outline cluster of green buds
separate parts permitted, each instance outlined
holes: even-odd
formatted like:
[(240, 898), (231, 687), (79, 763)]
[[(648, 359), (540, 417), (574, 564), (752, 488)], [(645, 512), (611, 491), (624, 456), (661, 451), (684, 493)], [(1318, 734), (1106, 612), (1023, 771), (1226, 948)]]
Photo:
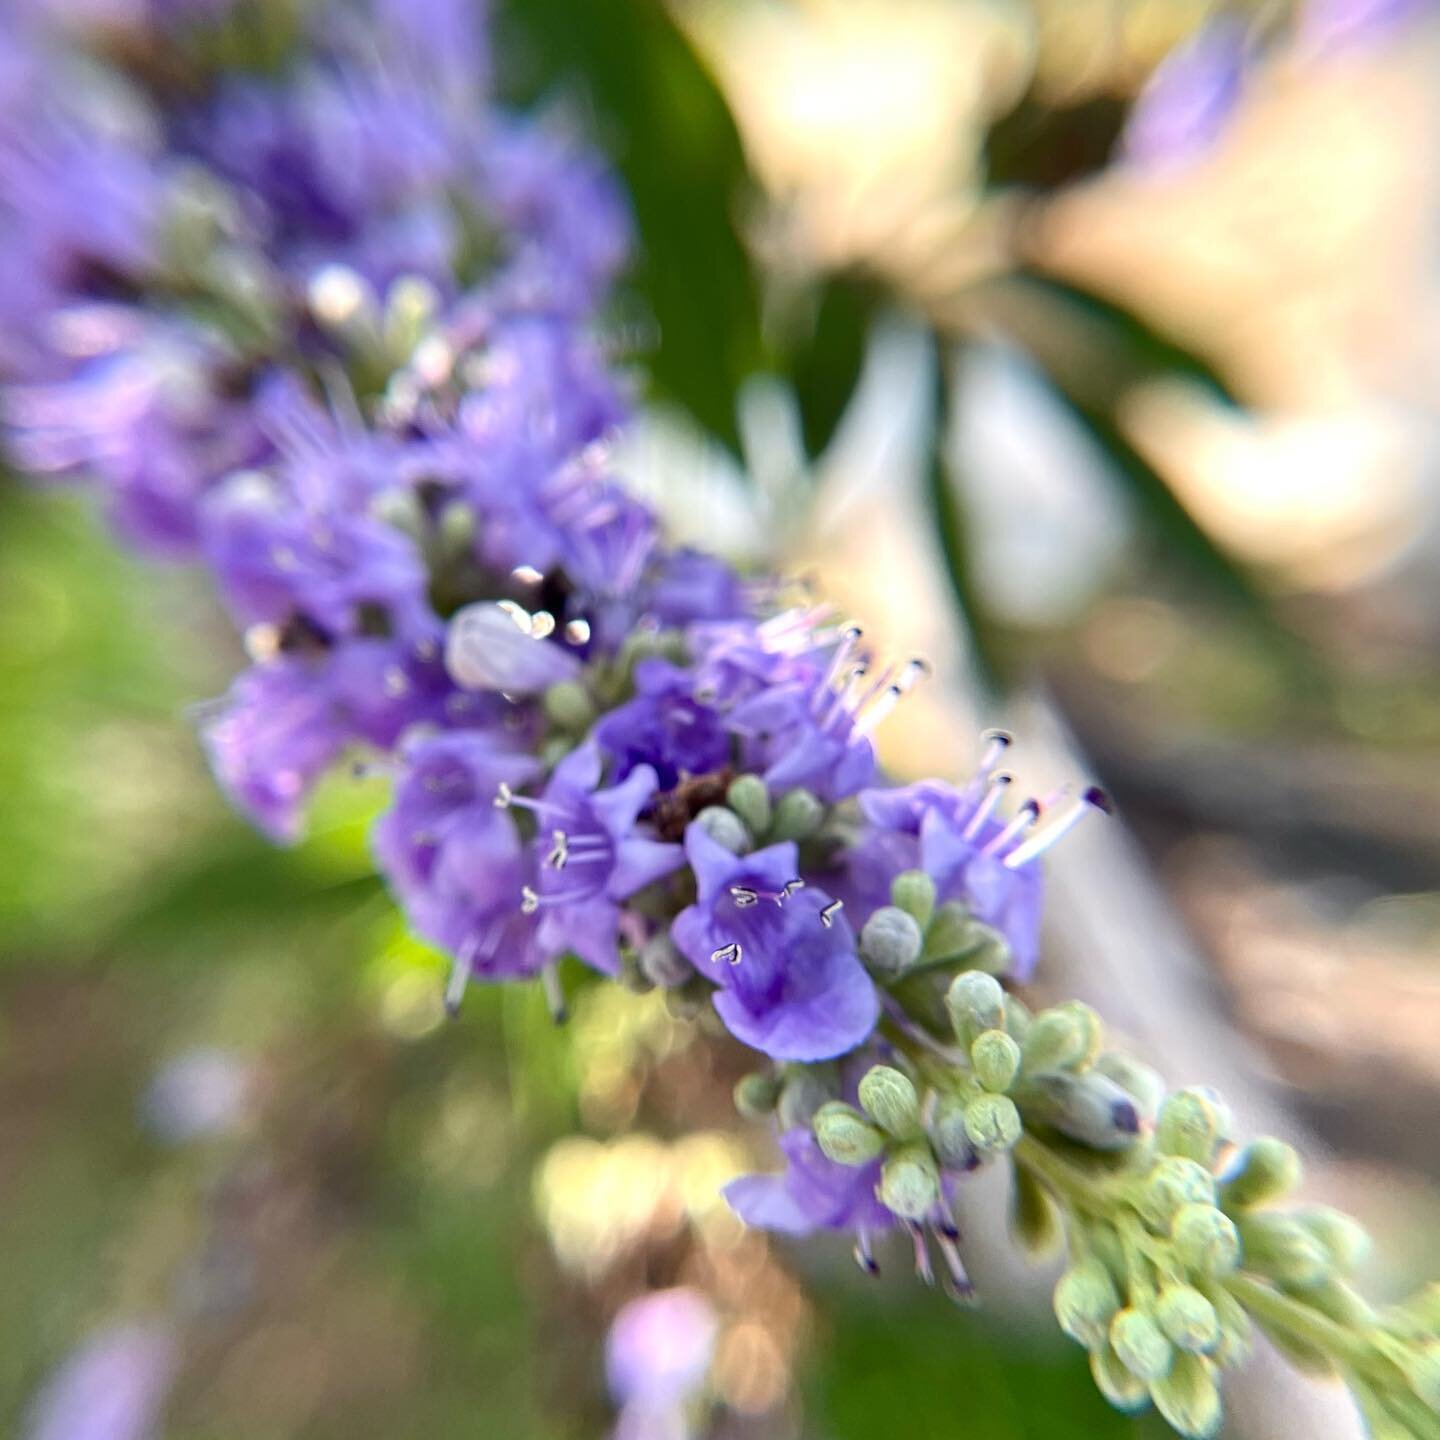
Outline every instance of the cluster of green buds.
[(891, 884), (891, 903), (873, 911), (858, 937), (860, 956), (877, 982), (900, 989), (908, 1004), (921, 998), (921, 989), (930, 995), (943, 994), (945, 981), (960, 965), (994, 974), (1002, 973), (1011, 963), (1011, 951), (1002, 933), (975, 918), (964, 904), (954, 900), (937, 905), (934, 881), (922, 869), (900, 873)]
[(787, 841), (803, 842), (815, 835), (826, 818), (827, 808), (809, 789), (797, 788), (786, 792), (773, 801), (765, 782), (758, 775), (744, 774), (731, 781), (725, 792), (724, 803), (708, 806), (695, 817), (712, 839), (738, 855), (757, 847)]

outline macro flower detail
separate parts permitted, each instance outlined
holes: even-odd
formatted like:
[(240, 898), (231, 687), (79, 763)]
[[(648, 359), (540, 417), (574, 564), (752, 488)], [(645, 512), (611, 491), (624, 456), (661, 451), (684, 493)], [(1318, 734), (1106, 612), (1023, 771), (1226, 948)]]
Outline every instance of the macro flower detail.
[(805, 1236), (822, 1229), (862, 1232), (885, 1231), (896, 1223), (894, 1215), (875, 1196), (882, 1166), (879, 1159), (859, 1168), (837, 1164), (824, 1154), (808, 1125), (787, 1130), (778, 1141), (787, 1166), (780, 1173), (748, 1175), (728, 1183), (724, 1196), (742, 1220), (754, 1227), (793, 1236)]
[(671, 927), (675, 943), (696, 968), (719, 987), (713, 1001), (718, 1015), (734, 1036), (775, 1059), (805, 1061), (830, 1059), (855, 1047), (870, 1035), (880, 1012), (877, 994), (858, 957), (851, 928), (828, 894), (799, 881), (797, 847), (788, 841), (739, 857), (718, 843), (696, 822), (687, 827), (684, 851), (696, 878), (697, 901), (677, 915)]

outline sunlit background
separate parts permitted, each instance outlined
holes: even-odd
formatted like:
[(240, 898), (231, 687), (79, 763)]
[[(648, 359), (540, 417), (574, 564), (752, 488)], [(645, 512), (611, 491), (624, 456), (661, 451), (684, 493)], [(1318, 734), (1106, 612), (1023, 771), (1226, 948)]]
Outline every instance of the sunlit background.
[[(1007, 724), (1035, 781), (1083, 770), (1113, 790), (1121, 819), (1059, 853), (1043, 991), (1091, 998), (1173, 1082), (1222, 1084), (1246, 1126), (1274, 1126), (1313, 1153), (1309, 1192), (1354, 1210), (1383, 1241), (1367, 1280), (1388, 1295), (1440, 1260), (1440, 112), (1440, 9), (1416, 0), (1220, 4), (1175, 0), (519, 0), (497, 7), (502, 90), (554, 105), (596, 135), (630, 186), (642, 247), (612, 319), (616, 352), (650, 379), (623, 468), (683, 536), (807, 572), (890, 648), (927, 655), (936, 674), (882, 732), (896, 774), (959, 774), (984, 723)], [(746, 1057), (701, 1020), (578, 976), (572, 1023), (557, 1032), (538, 993), (476, 991), (459, 1022), (443, 1019), (443, 960), (407, 937), (372, 873), (364, 833), (384, 781), (333, 778), (299, 849), (272, 851), (222, 805), (195, 742), (191, 707), (222, 691), (240, 658), (196, 577), (131, 561), (82, 498), (6, 476), (0, 484), (0, 1431), (48, 1440), (111, 1440), (74, 1419), (77, 1392), (129, 1405), (168, 1440), (606, 1436), (616, 1421), (603, 1337), (621, 1307), (656, 1290), (701, 1300), (695, 1433), (755, 1440), (1159, 1435), (1110, 1411), (1044, 1319), (1045, 1283), (1005, 1259), (1000, 1195), (975, 1198), (979, 1318), (914, 1285), (899, 1254), (878, 1282), (855, 1272), (840, 1241), (792, 1247), (743, 1231), (717, 1195), (726, 1179), (774, 1159), (767, 1135), (736, 1118), (729, 1097)], [(1295, 1381), (1239, 1389), (1227, 1436), (1354, 1435), (1334, 1398)]]

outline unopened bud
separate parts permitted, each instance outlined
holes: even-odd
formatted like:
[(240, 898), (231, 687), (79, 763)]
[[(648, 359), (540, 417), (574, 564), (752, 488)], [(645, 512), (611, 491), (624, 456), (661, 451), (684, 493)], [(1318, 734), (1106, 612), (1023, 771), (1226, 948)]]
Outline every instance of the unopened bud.
[(1253, 1343), (1253, 1325), (1242, 1304), (1221, 1286), (1207, 1286), (1208, 1297), (1214, 1306), (1221, 1325), (1221, 1339), (1212, 1357), (1215, 1363), (1227, 1367), (1237, 1365), (1249, 1357)]
[(1227, 1209), (1241, 1209), (1259, 1205), (1281, 1197), (1293, 1189), (1299, 1182), (1301, 1170), (1299, 1156), (1289, 1144), (1272, 1137), (1262, 1137), (1245, 1146), (1223, 1178), (1220, 1191), (1222, 1203)]
[(982, 1031), (1004, 1027), (1005, 995), (999, 983), (992, 975), (971, 969), (955, 977), (948, 990), (946, 1001), (956, 1036), (966, 1045)]
[(759, 1121), (773, 1113), (779, 1099), (781, 1086), (778, 1076), (771, 1072), (753, 1072), (742, 1076), (735, 1086), (733, 1094), (735, 1106), (738, 1112), (747, 1119)]
[(639, 953), (639, 967), (643, 975), (657, 987), (669, 989), (682, 985), (695, 974), (693, 967), (681, 953), (667, 934), (659, 933), (645, 942)]
[(1119, 1307), (1119, 1298), (1109, 1271), (1098, 1259), (1087, 1255), (1067, 1269), (1058, 1280), (1053, 1297), (1054, 1312), (1063, 1332), (1091, 1351), (1107, 1345), (1109, 1327)]
[(1130, 1095), (1104, 1076), (1091, 1072), (1077, 1075), (1061, 1071), (1038, 1075), (1026, 1083), (1021, 1094), (1025, 1113), (1089, 1148), (1108, 1152), (1122, 1150), (1132, 1146), (1140, 1135), (1141, 1123), (1136, 1103)]
[(934, 1157), (924, 1142), (912, 1142), (896, 1149), (886, 1160), (882, 1169), (879, 1196), (882, 1203), (900, 1218), (918, 1221), (925, 1219), (940, 1198), (939, 1168)]
[(745, 854), (751, 848), (751, 837), (740, 817), (728, 808), (720, 806), (710, 806), (701, 810), (695, 818), (695, 822), (708, 837), (735, 855)]
[(918, 1133), (920, 1122), (919, 1098), (915, 1086), (907, 1076), (890, 1066), (879, 1065), (871, 1068), (860, 1081), (858, 1089), (860, 1103), (864, 1110), (884, 1131), (897, 1138), (910, 1138)]
[(1007, 992), (1005, 996), (1005, 1027), (1008, 1033), (1023, 1045), (1024, 1040), (1033, 1021), (1032, 1013), (1026, 1005), (1014, 994)]
[(1262, 1212), (1242, 1215), (1237, 1222), (1247, 1267), (1287, 1285), (1301, 1287), (1320, 1284), (1330, 1276), (1331, 1260), (1323, 1246), (1300, 1221), (1289, 1215)]
[(1170, 1284), (1162, 1289), (1154, 1305), (1155, 1319), (1166, 1336), (1181, 1350), (1193, 1353), (1208, 1353), (1218, 1345), (1220, 1338), (1220, 1324), (1214, 1306), (1198, 1289), (1184, 1284)]
[(892, 882), (890, 892), (892, 904), (908, 913), (922, 930), (929, 925), (934, 914), (936, 902), (936, 887), (930, 875), (923, 870), (913, 869), (898, 874)]
[(964, 1171), (973, 1168), (978, 1161), (977, 1152), (968, 1135), (965, 1118), (966, 1101), (957, 1095), (945, 1095), (939, 1100), (927, 1130), (934, 1151), (943, 1166), (947, 1169)]
[(1022, 1124), (1020, 1114), (1013, 1101), (1007, 1096), (1000, 1094), (983, 1094), (970, 1101), (965, 1107), (965, 1124), (967, 1136), (978, 1151), (984, 1154), (996, 1154), (1012, 1148), (1022, 1135)]
[(1093, 1069), (1116, 1084), (1135, 1100), (1142, 1119), (1149, 1122), (1154, 1120), (1165, 1095), (1164, 1081), (1156, 1071), (1147, 1065), (1119, 1052), (1108, 1051), (1098, 1055)]
[(1068, 1002), (1042, 1012), (1034, 1018), (1022, 1043), (1024, 1073), (1028, 1076), (1081, 1068), (1097, 1054), (1101, 1035), (1100, 1022), (1092, 1009), (1080, 1002)]
[(1169, 1374), (1150, 1383), (1150, 1391), (1157, 1408), (1169, 1424), (1187, 1440), (1209, 1440), (1218, 1433), (1223, 1419), (1220, 1397), (1210, 1364), (1200, 1355), (1178, 1354)]
[(741, 818), (751, 835), (764, 836), (770, 828), (772, 812), (768, 789), (759, 775), (747, 774), (738, 777), (730, 783), (726, 793), (726, 800), (729, 807)]
[(885, 1150), (885, 1135), (850, 1106), (838, 1101), (831, 1101), (821, 1106), (814, 1116), (813, 1129), (820, 1147), (829, 1159), (845, 1166), (863, 1166), (876, 1158)]
[(782, 1131), (810, 1125), (819, 1108), (839, 1095), (839, 1079), (837, 1067), (827, 1064), (809, 1066), (795, 1065), (788, 1067), (777, 1107), (777, 1114)]
[(805, 840), (818, 829), (824, 818), (825, 806), (810, 790), (796, 788), (783, 795), (775, 805), (768, 838), (773, 842)]
[(1172, 1222), (1171, 1235), (1177, 1256), (1187, 1268), (1203, 1276), (1216, 1277), (1228, 1274), (1238, 1265), (1240, 1256), (1240, 1239), (1233, 1221), (1213, 1205), (1192, 1203), (1184, 1206), (1177, 1212)]
[(1190, 1203), (1213, 1205), (1215, 1198), (1215, 1183), (1210, 1173), (1196, 1162), (1180, 1157), (1161, 1157), (1154, 1165), (1145, 1180), (1138, 1201), (1138, 1207), (1144, 1219), (1158, 1233), (1168, 1233), (1173, 1220), (1180, 1210)]
[(1147, 1381), (1158, 1379), (1168, 1373), (1174, 1358), (1174, 1351), (1171, 1343), (1152, 1315), (1136, 1307), (1128, 1307), (1115, 1314), (1109, 1329), (1110, 1344), (1125, 1366), (1133, 1375)]
[(1123, 1413), (1132, 1414), (1142, 1411), (1149, 1403), (1148, 1385), (1127, 1368), (1112, 1348), (1093, 1350), (1090, 1355), (1091, 1373), (1097, 1388), (1110, 1405)]
[(1155, 1146), (1159, 1153), (1192, 1159), (1208, 1168), (1212, 1163), (1218, 1146), (1227, 1136), (1231, 1121), (1228, 1109), (1214, 1092), (1198, 1088), (1189, 1088), (1174, 1093), (1165, 1100), (1158, 1113), (1155, 1132)]
[(921, 953), (923, 937), (914, 917), (904, 909), (892, 905), (882, 907), (873, 912), (862, 929), (859, 944), (861, 958), (874, 975), (882, 979), (895, 979), (910, 969)]
[(1370, 1236), (1358, 1221), (1338, 1210), (1328, 1207), (1318, 1206), (1299, 1211), (1294, 1217), (1312, 1234), (1329, 1256), (1335, 1270), (1341, 1274), (1351, 1274), (1368, 1256), (1371, 1246)]
[(552, 724), (563, 730), (579, 733), (587, 731), (595, 719), (595, 707), (586, 687), (578, 681), (565, 681), (551, 686), (544, 692), (543, 703), (546, 715)]
[(975, 1077), (986, 1090), (1002, 1094), (1009, 1089), (1018, 1074), (1021, 1056), (1019, 1044), (1003, 1029), (991, 1029), (979, 1034), (969, 1050)]

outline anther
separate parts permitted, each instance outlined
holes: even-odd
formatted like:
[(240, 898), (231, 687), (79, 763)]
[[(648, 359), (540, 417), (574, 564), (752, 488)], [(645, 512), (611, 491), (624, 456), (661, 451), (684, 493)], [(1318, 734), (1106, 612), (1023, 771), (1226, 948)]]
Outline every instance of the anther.
[(1013, 738), (1008, 732), (996, 729), (984, 731), (981, 738), (985, 745), (977, 769), (977, 777), (984, 777), (998, 764), (1001, 757), (1013, 742)]
[(1008, 772), (997, 772), (990, 779), (985, 793), (962, 832), (962, 838), (972, 840), (978, 836), (998, 805), (1005, 791), (1014, 779)]
[(742, 959), (743, 951), (741, 945), (736, 942), (732, 942), (713, 951), (710, 957), (712, 961), (718, 963), (723, 962), (732, 965), (738, 965)]
[(749, 887), (735, 885), (730, 887), (730, 893), (737, 907), (742, 908), (748, 908), (753, 906), (758, 902), (759, 896), (757, 891)]
[(830, 928), (833, 924), (835, 918), (843, 908), (843, 900), (835, 899), (823, 907), (819, 914), (820, 921), (825, 928)]
[(1042, 831), (1030, 837), (1003, 859), (1006, 868), (1017, 869), (1048, 850), (1093, 811), (1109, 813), (1110, 803), (1105, 793), (1096, 787), (1090, 787)]
[(513, 790), (507, 782), (502, 781), (498, 784), (493, 803), (497, 809), (508, 809), (514, 800)]
[(858, 1230), (853, 1252), (854, 1258), (859, 1267), (872, 1277), (880, 1275), (880, 1268), (874, 1256), (870, 1236), (867, 1230), (863, 1229)]
[(521, 892), (521, 912), (527, 915), (536, 913), (540, 905), (540, 898), (536, 891), (529, 885), (523, 885)]
[(904, 693), (898, 685), (891, 685), (875, 703), (861, 715), (854, 727), (853, 732), (857, 737), (867, 736), (875, 730), (891, 712)]
[(785, 883), (777, 899), (777, 904), (781, 903), (792, 895), (805, 887), (805, 881), (799, 877), (794, 877)]
[(1004, 828), (983, 847), (981, 853), (988, 856), (1003, 852), (1011, 843), (1019, 839), (1029, 827), (1035, 823), (1041, 813), (1041, 806), (1037, 800), (1031, 798), (1026, 800), (1017, 814)]
[(566, 832), (557, 829), (552, 832), (552, 848), (546, 857), (545, 864), (554, 869), (559, 870), (564, 867), (569, 858), (569, 842)]

